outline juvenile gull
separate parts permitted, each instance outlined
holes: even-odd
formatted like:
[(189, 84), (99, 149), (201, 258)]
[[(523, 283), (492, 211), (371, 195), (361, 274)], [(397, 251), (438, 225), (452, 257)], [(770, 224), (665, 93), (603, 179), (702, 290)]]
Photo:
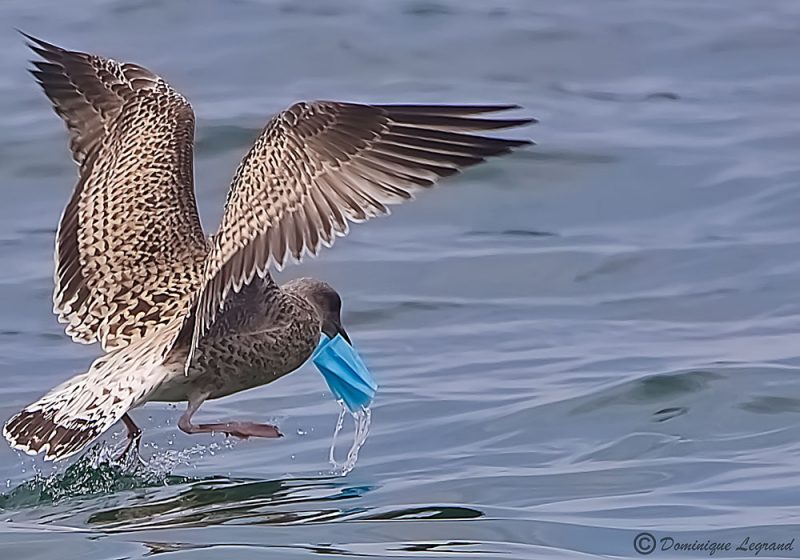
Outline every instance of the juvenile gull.
[(31, 71), (69, 130), (71, 152), (79, 167), (79, 179), (60, 220), (56, 241), (54, 311), (74, 341), (99, 344), (105, 352), (85, 373), (73, 377), (12, 417), (2, 431), (12, 447), (56, 461), (77, 453), (121, 419), (128, 430), (128, 448), (139, 445), (140, 431), (128, 413), (148, 401), (189, 402), (177, 425), (186, 433), (223, 432), (240, 438), (281, 436), (276, 426), (251, 422), (193, 424), (192, 417), (203, 402), (269, 383), (299, 368), (312, 353), (323, 335), (348, 339), (340, 321), (341, 299), (335, 290), (322, 281), (306, 278), (277, 285), (269, 271), (314, 254), (348, 232), (349, 225), (388, 213), (388, 205), (401, 203), (440, 179), (531, 142), (473, 134), (529, 124), (533, 119), (485, 118), (485, 114), (516, 108), (512, 105), (370, 105), (329, 101), (298, 102), (270, 120), (234, 174), (218, 231), (209, 238), (204, 235), (196, 208), (193, 181), (194, 114), (187, 100), (159, 77), (143, 67), (80, 52), (69, 51), (24, 34), (31, 49), (40, 56)]

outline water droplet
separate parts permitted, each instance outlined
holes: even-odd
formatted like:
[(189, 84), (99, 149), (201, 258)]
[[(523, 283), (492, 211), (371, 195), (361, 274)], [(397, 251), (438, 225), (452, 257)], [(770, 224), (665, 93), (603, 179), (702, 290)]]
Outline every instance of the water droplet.
[[(368, 435), (371, 418), (371, 410), (368, 408), (363, 408), (359, 411), (355, 413), (350, 413), (341, 400), (336, 402), (338, 402), (341, 409), (334, 433), (329, 454), (329, 460), (334, 469), (333, 474), (347, 475), (355, 467), (357, 460), (359, 451), (366, 441)], [(334, 456), (336, 440), (343, 426), (344, 420), (346, 414), (350, 414), (354, 420), (355, 427), (354, 440), (352, 445), (349, 450), (343, 463), (338, 463)]]

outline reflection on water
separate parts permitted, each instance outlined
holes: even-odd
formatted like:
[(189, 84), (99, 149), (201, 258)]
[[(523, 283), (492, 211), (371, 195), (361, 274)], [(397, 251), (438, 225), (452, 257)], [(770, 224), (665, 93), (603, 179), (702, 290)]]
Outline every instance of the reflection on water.
[[(6, 493), (0, 494), (0, 512), (8, 512), (8, 519), (16, 519), (29, 513), (41, 522), (56, 523), (60, 526), (85, 524), (90, 528), (109, 532), (143, 530), (153, 528), (210, 526), (230, 523), (253, 524), (285, 524), (322, 522), (354, 517), (367, 511), (357, 505), (358, 499), (371, 490), (369, 486), (349, 485), (340, 473), (308, 479), (298, 478), (267, 481), (240, 478), (236, 479), (216, 476), (200, 478), (171, 474), (180, 465), (189, 465), (219, 446), (197, 446), (181, 451), (155, 451), (145, 461), (134, 454), (117, 460), (118, 447), (96, 444), (73, 463), (49, 475), (40, 473)], [(110, 507), (104, 505), (107, 500), (90, 500), (113, 495), (143, 496), (143, 490), (161, 488), (160, 495), (168, 487), (175, 487), (165, 496), (139, 503)], [(361, 428), (348, 455), (348, 471), (354, 466), (358, 451), (364, 442), (369, 422), (360, 425), (357, 418), (356, 425)], [(402, 517), (404, 512), (380, 513), (376, 518)], [(355, 500), (349, 507), (337, 507), (336, 502)], [(413, 516), (424, 513), (414, 508), (407, 514)], [(344, 415), (340, 415), (336, 433), (340, 430)], [(430, 515), (446, 515), (447, 508)], [(331, 453), (336, 439), (334, 434)]]
[[(452, 506), (413, 507), (373, 511), (362, 506), (363, 498), (376, 487), (353, 485), (340, 476), (284, 479), (265, 481), (219, 477), (195, 478), (174, 475), (164, 471), (164, 457), (156, 457), (153, 461), (159, 468), (133, 461), (123, 464), (109, 460), (103, 448), (95, 447), (62, 472), (48, 476), (38, 475), (0, 497), (0, 507), (17, 518), (31, 510), (43, 524), (57, 523), (57, 527), (85, 525), (89, 529), (111, 533), (173, 528), (205, 527), (219, 525), (284, 525), (349, 521), (470, 519), (483, 516), (481, 512), (471, 508)], [(130, 493), (141, 498), (152, 488), (162, 488), (148, 500), (132, 499), (122, 505), (107, 507), (102, 500), (93, 501), (88, 508), (85, 499)]]
[(330, 521), (354, 514), (360, 510), (353, 503), (350, 510), (345, 505), (337, 506), (338, 502), (359, 498), (371, 489), (366, 487), (353, 487), (338, 479), (321, 478), (312, 480), (297, 479), (289, 481), (257, 481), (224, 479), (197, 481), (184, 488), (175, 496), (141, 505), (108, 509), (93, 513), (87, 520), (90, 526), (108, 531), (127, 531), (153, 528), (206, 526), (232, 523), (237, 524), (282, 524)]

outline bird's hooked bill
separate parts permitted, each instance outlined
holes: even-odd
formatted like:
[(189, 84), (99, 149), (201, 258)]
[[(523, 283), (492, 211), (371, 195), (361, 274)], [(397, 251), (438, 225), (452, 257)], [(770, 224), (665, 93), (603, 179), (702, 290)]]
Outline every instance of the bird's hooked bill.
[(377, 391), (378, 386), (356, 350), (338, 333), (333, 339), (322, 333), (319, 344), (312, 355), (312, 361), (325, 380), (332, 393), (354, 414), (362, 409), (366, 409), (371, 403)]

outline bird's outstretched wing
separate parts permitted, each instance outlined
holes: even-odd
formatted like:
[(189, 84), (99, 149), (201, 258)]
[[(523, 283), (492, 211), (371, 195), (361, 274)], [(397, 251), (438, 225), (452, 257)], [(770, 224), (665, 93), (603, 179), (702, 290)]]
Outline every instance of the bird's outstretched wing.
[(193, 161), (194, 114), (188, 102), (159, 77), (143, 67), (80, 52), (69, 51), (24, 34), (31, 49), (40, 56), (31, 71), (69, 130), (71, 151), (80, 168), (79, 180), (59, 222), (55, 255), (56, 259), (54, 309), (74, 340), (86, 343), (99, 341), (106, 350), (124, 346), (185, 309), (190, 294), (197, 288), (207, 247), (197, 213), (193, 189)]
[(366, 105), (327, 101), (299, 102), (273, 118), (240, 164), (233, 178), (220, 227), (213, 239), (211, 252), (206, 262), (203, 285), (194, 308), (194, 345), (208, 331), (231, 289), (237, 291), (257, 274), (264, 277), (271, 265), (281, 268), (290, 256), (298, 262), (305, 253), (316, 255), (321, 245), (330, 246), (336, 237), (348, 232), (348, 222), (359, 222), (389, 212), (387, 205), (408, 201), (416, 190), (431, 186), (439, 179), (531, 142), (487, 137), (470, 133), (527, 125), (533, 119), (509, 119), (481, 118), (482, 114), (515, 108), (511, 106)]

